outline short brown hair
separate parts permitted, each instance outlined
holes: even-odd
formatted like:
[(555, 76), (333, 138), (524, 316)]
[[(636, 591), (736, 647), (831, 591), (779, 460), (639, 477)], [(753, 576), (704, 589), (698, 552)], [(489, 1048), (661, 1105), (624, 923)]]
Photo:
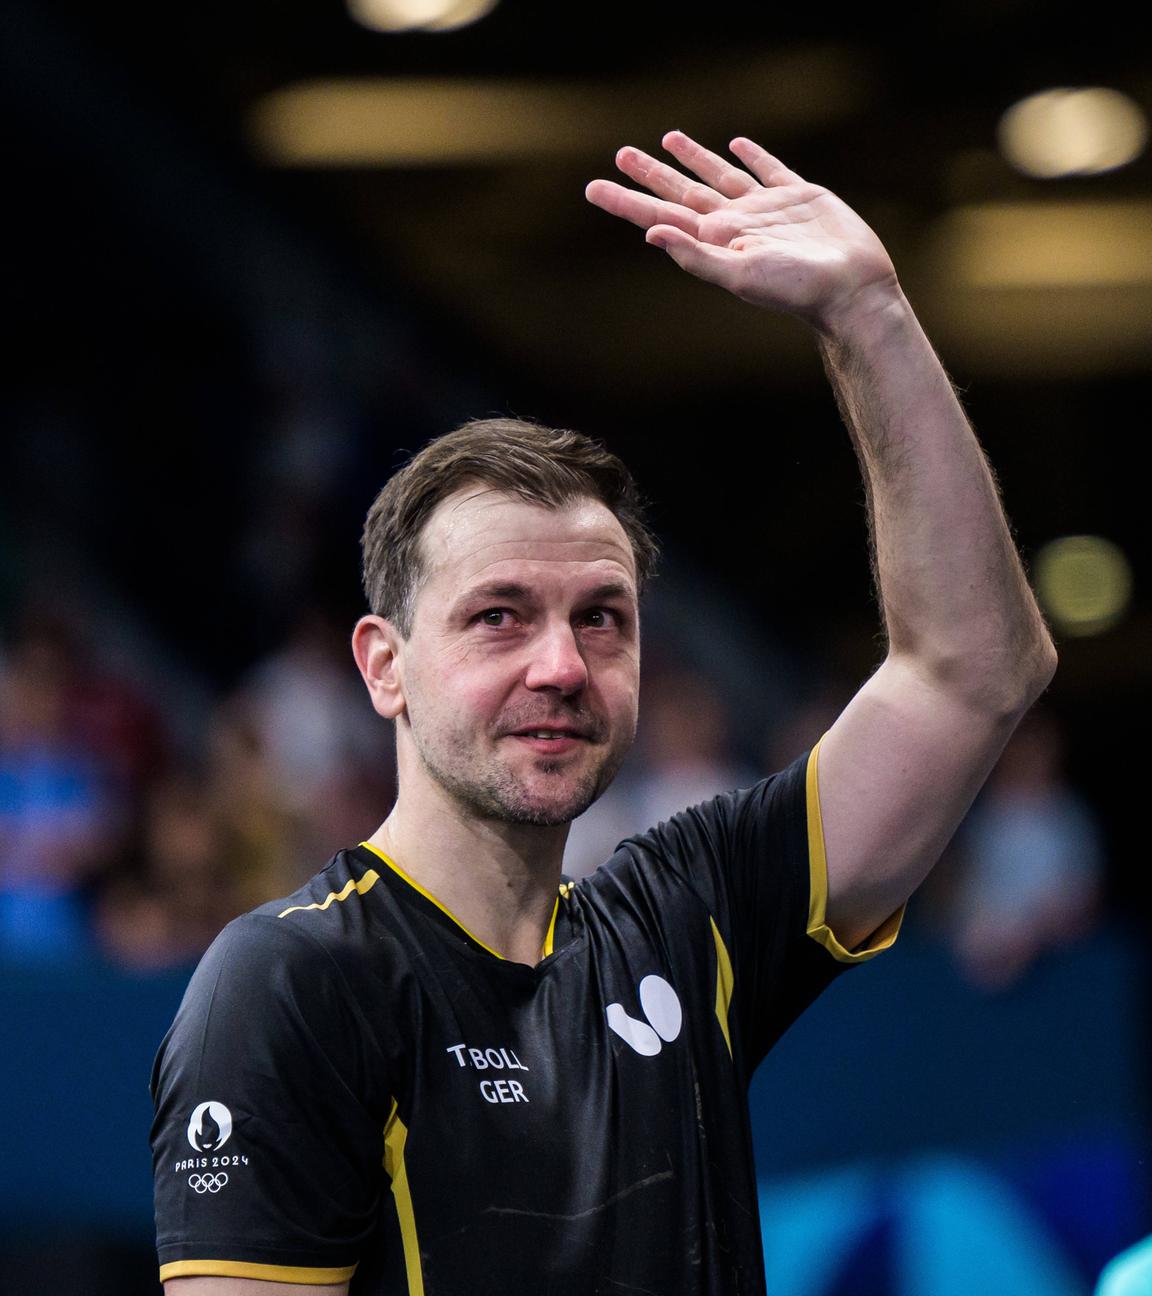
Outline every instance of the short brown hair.
[(644, 519), (644, 505), (632, 476), (621, 460), (591, 438), (572, 431), (555, 429), (517, 418), (472, 420), (428, 443), (384, 485), (368, 512), (362, 539), (364, 591), (371, 611), (392, 621), (403, 636), (410, 635), (416, 594), (424, 574), (420, 538), (425, 523), (438, 503), (468, 483), (482, 483), (536, 504), (557, 508), (587, 496), (602, 502), (617, 517), (631, 544), (640, 588), (654, 570), (659, 548)]

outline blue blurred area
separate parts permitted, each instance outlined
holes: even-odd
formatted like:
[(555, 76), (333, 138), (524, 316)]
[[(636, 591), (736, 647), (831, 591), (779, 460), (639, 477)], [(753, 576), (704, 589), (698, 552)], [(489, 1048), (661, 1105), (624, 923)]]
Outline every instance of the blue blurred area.
[(889, 956), (871, 962), (837, 984), (794, 1028), (757, 1074), (752, 1094), (767, 1269), (772, 1296), (863, 1296), (958, 1296), (963, 1293), (1086, 1296), (1105, 1262), (1149, 1228), (1143, 981), (1147, 959), (1135, 939), (1114, 925), (1092, 939), (1041, 959), (1012, 989), (990, 996), (959, 978), (944, 950), (909, 933)]
[[(843, 977), (782, 1041), (752, 1084), (752, 1102), (769, 1286), (773, 1296), (943, 1296), (1026, 1292), (1030, 1296), (1086, 1296), (1106, 1259), (1150, 1230), (1141, 992), (1147, 960), (1132, 936), (1113, 925), (1091, 939), (1045, 956), (1012, 989), (990, 996), (960, 978), (947, 955), (912, 930), (891, 953)], [(6, 1115), (6, 1145), (0, 1182), (0, 1256), (20, 1251), (21, 1239), (52, 1237), (59, 1256), (96, 1238), (128, 1249), (141, 1269), (152, 1237), (148, 1081), (153, 1054), (176, 1008), (190, 969), (150, 977), (99, 968), (5, 968), (0, 989), (0, 1031), (9, 1051), (0, 1081), (0, 1108)], [(78, 1279), (53, 1290), (103, 1291)], [(16, 1291), (49, 1290), (30, 1279)]]
[(757, 1152), (762, 1173), (776, 1175), (802, 1171), (816, 1164), (916, 1154), (926, 1148), (986, 1154), (1086, 1133), (1133, 1132), (1143, 1128), (1148, 1094), (1141, 1023), (1146, 1019), (1141, 984), (1147, 963), (1135, 940), (1113, 925), (1092, 940), (1069, 946), (1038, 961), (1020, 981), (996, 995), (976, 991), (958, 975), (946, 951), (917, 932), (904, 932), (891, 952), (847, 973), (794, 1027), (761, 1068), (751, 1090), (757, 1120)]
[(151, 1118), (149, 1080), (153, 1056), (174, 1015), (192, 968), (157, 976), (134, 976), (112, 968), (60, 966), (4, 966), (0, 994), (0, 1029), (7, 1054), (0, 1084), (0, 1106), (7, 1115), (5, 1166), (0, 1174), (0, 1222), (10, 1237), (26, 1230), (81, 1233), (94, 1229), (147, 1244), (151, 1234), (151, 1166), (147, 1139)]

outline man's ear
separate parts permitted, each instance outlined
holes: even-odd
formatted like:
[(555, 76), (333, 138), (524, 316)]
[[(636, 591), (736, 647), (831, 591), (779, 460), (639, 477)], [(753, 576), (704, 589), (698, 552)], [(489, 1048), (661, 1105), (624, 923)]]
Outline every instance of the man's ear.
[(374, 615), (366, 615), (359, 620), (354, 629), (352, 637), (353, 654), (377, 713), (388, 719), (396, 719), (405, 710), (405, 702), (399, 656), (404, 640), (390, 620)]

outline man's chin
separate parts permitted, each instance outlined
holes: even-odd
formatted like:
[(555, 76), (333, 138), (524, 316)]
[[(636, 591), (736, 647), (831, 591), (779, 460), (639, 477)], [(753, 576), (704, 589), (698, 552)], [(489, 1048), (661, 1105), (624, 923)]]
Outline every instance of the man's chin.
[(593, 774), (574, 780), (570, 771), (565, 779), (563, 773), (539, 768), (534, 778), (523, 780), (508, 780), (487, 788), (474, 804), (487, 812), (487, 817), (502, 822), (540, 827), (558, 827), (566, 825), (583, 813), (601, 793), (600, 779)]
[(533, 794), (526, 790), (517, 795), (506, 794), (499, 798), (501, 817), (506, 822), (542, 827), (557, 827), (569, 824), (590, 806), (598, 794), (597, 788), (583, 788), (566, 795), (548, 794)]
[(539, 827), (560, 827), (570, 823), (587, 809), (611, 783), (620, 762), (615, 761), (592, 767), (575, 768), (569, 759), (551, 761), (535, 760), (528, 769), (511, 764), (489, 765), (475, 781), (447, 765), (437, 768), (426, 761), (426, 766), (437, 782), (472, 814), (488, 821)]

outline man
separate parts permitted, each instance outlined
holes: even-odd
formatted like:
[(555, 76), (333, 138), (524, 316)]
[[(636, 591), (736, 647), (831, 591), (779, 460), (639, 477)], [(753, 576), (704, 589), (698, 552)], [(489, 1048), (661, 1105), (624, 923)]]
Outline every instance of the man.
[(593, 877), (569, 886), (559, 876), (567, 825), (609, 784), (634, 734), (639, 664), (638, 593), (654, 556), (629, 480), (617, 460), (577, 435), (500, 422), (471, 425), (429, 446), (382, 491), (365, 526), (365, 583), (373, 613), (357, 623), (352, 646), (376, 711), (396, 721), (400, 797), (369, 842), (339, 855), (300, 892), (232, 923), (205, 957), (157, 1061), (155, 1143), (160, 1261), (169, 1296), (306, 1293), (559, 1294), (763, 1292), (763, 1273), (745, 1090), (756, 1063), (839, 969), (892, 943), (903, 903), (940, 854), (1017, 722), (1051, 677), (1055, 656), (1013, 548), (992, 479), (945, 376), (902, 295), (886, 252), (859, 217), (744, 138), (732, 142), (737, 167), (674, 131), (662, 143), (694, 178), (629, 148), (616, 161), (647, 193), (596, 180), (587, 197), (639, 226), (683, 268), (755, 304), (793, 313), (812, 325), (863, 466), (888, 643), (888, 655), (813, 752), (759, 785), (689, 810), (621, 847)]

